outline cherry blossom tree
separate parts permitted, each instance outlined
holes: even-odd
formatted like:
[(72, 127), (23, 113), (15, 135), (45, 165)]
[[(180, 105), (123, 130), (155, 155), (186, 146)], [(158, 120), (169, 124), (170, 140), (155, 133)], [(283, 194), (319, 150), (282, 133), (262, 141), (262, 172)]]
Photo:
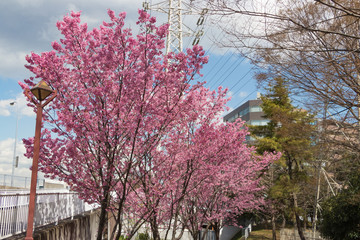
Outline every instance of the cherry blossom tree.
[[(225, 224), (224, 219), (228, 219), (227, 224), (231, 223), (237, 225), (233, 218), (247, 210), (253, 210), (261, 206), (263, 196), (258, 195), (261, 189), (258, 184), (261, 174), (273, 160), (278, 159), (280, 155), (268, 154), (261, 156), (255, 154), (255, 149), (244, 144), (247, 130), (243, 128), (243, 122), (229, 123), (221, 123), (215, 119), (212, 110), (217, 109), (205, 107), (206, 111), (201, 114), (201, 109), (197, 110), (198, 120), (189, 120), (187, 125), (183, 125), (175, 134), (169, 135), (161, 150), (151, 156), (151, 162), (146, 169), (152, 169), (152, 175), (147, 175), (142, 180), (137, 191), (140, 202), (147, 207), (148, 211), (152, 210), (148, 220), (151, 230), (153, 239), (170, 239), (176, 240), (181, 238), (186, 227), (190, 231), (194, 239), (197, 239), (201, 224), (215, 225), (218, 239), (221, 227)], [(159, 229), (166, 229), (161, 238)], [(212, 100), (213, 106), (217, 106), (216, 101)], [(156, 162), (156, 158), (162, 159)]]
[(201, 225), (213, 226), (216, 236), (216, 240), (220, 238), (220, 229), (226, 224), (239, 225), (235, 219), (245, 211), (252, 211), (259, 208), (263, 203), (263, 197), (259, 183), (260, 178), (271, 162), (279, 158), (280, 154), (265, 153), (263, 157), (256, 155), (253, 147), (249, 147), (244, 143), (247, 130), (243, 128), (243, 123), (239, 121), (234, 123), (218, 125), (205, 135), (203, 140), (209, 148), (213, 150), (212, 162), (207, 161), (199, 168), (204, 174), (196, 174), (193, 183), (197, 186), (192, 189), (182, 204), (181, 213), (182, 218), (194, 239), (198, 238)]
[[(81, 23), (80, 14), (73, 12), (56, 24), (63, 37), (60, 41), (52, 43), (53, 51), (27, 56), (28, 68), (35, 76), (24, 81), (29, 86), (33, 86), (40, 78), (58, 91), (58, 96), (49, 107), (43, 119), (48, 126), (43, 130), (39, 168), (46, 176), (63, 180), (87, 202), (99, 204), (100, 212), (97, 239), (102, 239), (109, 211), (116, 221), (110, 239), (118, 239), (124, 232), (130, 239), (144, 222), (150, 223), (154, 239), (159, 239), (159, 226), (167, 225), (167, 234), (171, 230), (183, 229), (188, 226), (188, 216), (182, 214), (183, 205), (191, 198), (202, 198), (198, 202), (202, 208), (218, 193), (215, 189), (224, 188), (238, 196), (244, 204), (257, 190), (257, 175), (274, 157), (269, 155), (263, 158), (254, 157), (254, 150), (243, 144), (246, 129), (240, 129), (239, 123), (233, 124), (221, 123), (219, 115), (225, 108), (227, 90), (210, 91), (203, 87), (203, 83), (192, 81), (200, 74), (200, 70), (207, 60), (201, 47), (195, 46), (185, 52), (163, 54), (164, 42), (168, 25), (156, 26), (154, 18), (144, 11), (139, 10), (139, 21), (140, 33), (134, 37), (131, 30), (124, 27), (125, 13), (117, 15), (109, 9), (110, 22), (105, 22), (98, 28), (89, 31), (86, 24)], [(209, 210), (206, 214), (206, 220), (219, 219), (224, 212)], [(33, 143), (32, 138), (24, 140), (27, 151), (26, 156), (32, 157)], [(227, 192), (222, 190), (220, 203), (228, 202)], [(180, 238), (182, 230), (178, 236), (173, 230), (172, 239)], [(235, 178), (228, 183), (226, 177)], [(238, 170), (241, 177), (235, 177)], [(28, 87), (23, 83), (19, 83), (24, 88)], [(209, 191), (199, 191), (208, 187)]]
[[(53, 50), (39, 54), (33, 53), (27, 57), (28, 65), (26, 66), (35, 76), (24, 81), (32, 87), (40, 78), (59, 91), (58, 96), (50, 107), (44, 120), (52, 126), (42, 132), (42, 145), (40, 161), (40, 170), (50, 177), (56, 177), (68, 183), (72, 190), (79, 192), (81, 198), (90, 203), (98, 203), (101, 207), (100, 220), (97, 239), (101, 239), (105, 224), (107, 212), (115, 199), (117, 215), (120, 217), (128, 194), (133, 190), (129, 187), (136, 181), (137, 168), (146, 155), (158, 146), (159, 140), (163, 138), (174, 125), (181, 124), (183, 117), (196, 99), (192, 94), (203, 88), (201, 84), (189, 84), (207, 60), (200, 46), (196, 46), (184, 53), (164, 55), (162, 51), (168, 25), (155, 26), (155, 19), (145, 12), (140, 10), (138, 24), (141, 29), (139, 35), (133, 36), (131, 30), (124, 27), (125, 12), (116, 17), (114, 11), (108, 10), (111, 22), (105, 22), (99, 27), (89, 31), (86, 24), (80, 22), (80, 13), (72, 12), (70, 16), (66, 16), (56, 24), (64, 37), (58, 42), (52, 42)], [(32, 157), (32, 139), (24, 140), (27, 150), (27, 156)]]

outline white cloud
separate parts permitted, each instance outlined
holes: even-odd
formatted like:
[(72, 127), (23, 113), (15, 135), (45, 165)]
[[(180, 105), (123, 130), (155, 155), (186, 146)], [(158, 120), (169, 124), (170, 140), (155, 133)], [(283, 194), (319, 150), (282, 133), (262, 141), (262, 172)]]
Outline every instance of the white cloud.
[(32, 108), (26, 105), (28, 104), (28, 103), (24, 95), (22, 93), (16, 98), (16, 102), (18, 103), (18, 109), (20, 116), (18, 117), (25, 116), (29, 116), (31, 117), (36, 115)]
[(17, 3), (21, 6), (25, 8), (26, 7), (37, 7), (41, 5), (43, 5), (41, 4), (45, 1), (43, 0), (30, 0), (32, 1), (26, 0), (16, 0)]
[(51, 50), (51, 42), (60, 39), (60, 34), (56, 27), (56, 22), (62, 19), (64, 15), (69, 14), (71, 10), (82, 11), (82, 21), (88, 23), (90, 29), (100, 24), (104, 20), (108, 20), (107, 11), (108, 8), (112, 9), (118, 13), (124, 11), (128, 12), (128, 16), (126, 22), (133, 24), (137, 18), (137, 9), (142, 7), (142, 0), (104, 0), (100, 1), (96, 0), (55, 0), (51, 1), (39, 0), (17, 0), (13, 1), (0, 1), (0, 20), (3, 22), (0, 25), (0, 77), (21, 80), (29, 76), (30, 72), (24, 68), (25, 60), (25, 56), (33, 51), (37, 53)]
[(247, 97), (248, 96), (248, 92), (242, 91), (241, 91), (238, 96), (241, 98)]
[(68, 3), (67, 6), (67, 8), (70, 13), (72, 11), (77, 12), (81, 10), (73, 3)]
[[(10, 138), (0, 141), (0, 185), (11, 185), (11, 180), (12, 168), (14, 153), (14, 138)], [(14, 186), (19, 187), (29, 187), (31, 179), (31, 172), (30, 167), (32, 164), (32, 159), (29, 159), (24, 156), (25, 148), (22, 141), (18, 141), (16, 147), (16, 156), (19, 156), (18, 168), (14, 168)], [(43, 179), (45, 175), (41, 172), (38, 172), (38, 178)]]
[[(10, 175), (12, 171), (12, 166), (14, 155), (14, 138), (9, 138), (4, 140), (0, 141), (0, 174), (8, 174)], [(24, 176), (29, 174), (30, 173), (29, 168), (31, 164), (32, 160), (25, 157), (24, 158), (25, 148), (22, 142), (23, 141), (18, 141), (16, 145), (16, 156), (19, 156), (19, 164), (18, 168), (15, 168), (15, 173), (14, 175)]]
[(11, 114), (9, 109), (10, 107), (10, 103), (14, 101), (12, 100), (0, 100), (0, 116), (10, 116)]
[[(39, 0), (17, 0), (15, 1), (0, 1), (0, 20), (4, 20), (0, 27), (0, 57), (0, 77), (9, 78), (19, 80), (29, 77), (31, 74), (24, 66), (26, 63), (25, 56), (33, 51), (37, 53), (51, 50), (51, 42), (57, 40), (61, 37), (59, 32), (56, 27), (56, 22), (60, 20), (72, 10), (77, 11), (82, 11), (82, 22), (88, 23), (89, 29), (96, 27), (104, 21), (108, 21), (107, 9), (111, 9), (118, 13), (127, 11), (126, 26), (130, 26), (135, 34), (138, 29), (135, 23), (138, 17), (137, 10), (141, 8), (143, 0), (104, 0), (100, 1), (96, 0), (55, 0), (51, 1)], [(201, 37), (200, 44), (213, 52), (222, 53), (226, 49), (221, 49), (213, 43), (212, 38), (216, 38), (218, 42), (225, 37), (221, 34), (219, 36), (219, 28), (209, 21), (205, 21), (205, 35)], [(184, 15), (184, 23), (194, 30), (198, 30), (195, 25), (200, 15)], [(159, 24), (168, 20), (166, 14), (152, 10), (151, 14), (157, 18)], [(194, 37), (184, 38), (184, 47), (191, 47)]]
[(0, 38), (0, 56), (2, 56), (0, 59), (0, 71), (2, 76), (6, 77), (10, 77), (19, 78), (24, 76), (27, 71), (24, 66), (26, 63), (25, 56), (28, 54), (23, 51), (9, 48), (9, 44), (7, 44), (3, 41)]
[[(22, 116), (31, 116), (29, 117), (35, 116), (35, 114), (32, 108), (26, 105), (28, 103), (25, 97), (22, 93), (15, 98), (17, 99), (8, 99), (0, 100), (0, 116), (9, 116), (13, 114), (19, 114), (19, 118)], [(9, 104), (13, 102), (16, 104), (12, 105)]]
[(232, 98), (234, 94), (234, 92), (232, 91), (228, 91), (226, 97), (229, 98), (229, 97)]
[[(11, 163), (12, 162), (13, 154), (14, 143), (14, 139), (10, 138), (7, 139), (2, 141), (0, 141), (0, 162), (7, 165)], [(11, 173), (11, 168), (9, 168), (9, 169)]]

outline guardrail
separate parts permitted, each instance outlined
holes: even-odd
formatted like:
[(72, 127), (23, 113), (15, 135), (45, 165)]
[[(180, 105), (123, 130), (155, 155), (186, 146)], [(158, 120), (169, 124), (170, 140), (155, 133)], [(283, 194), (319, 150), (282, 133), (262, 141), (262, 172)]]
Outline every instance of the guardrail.
[[(64, 219), (70, 218), (91, 209), (91, 208), (86, 207), (84, 201), (78, 198), (78, 194), (73, 192), (63, 193), (38, 193), (36, 199), (36, 207), (34, 219), (34, 228), (57, 222)], [(19, 233), (25, 232), (27, 227), (28, 206), (29, 200), (29, 193), (25, 194), (21, 193), (15, 194), (0, 194), (0, 239)]]
[[(30, 189), (31, 177), (15, 176), (12, 177), (12, 175), (4, 174), (0, 174), (0, 189), (5, 189), (10, 187), (21, 188)], [(44, 186), (45, 180), (46, 179), (39, 179), (38, 177), (37, 182), (37, 188), (40, 188)], [(11, 186), (11, 180), (13, 177), (13, 186)]]

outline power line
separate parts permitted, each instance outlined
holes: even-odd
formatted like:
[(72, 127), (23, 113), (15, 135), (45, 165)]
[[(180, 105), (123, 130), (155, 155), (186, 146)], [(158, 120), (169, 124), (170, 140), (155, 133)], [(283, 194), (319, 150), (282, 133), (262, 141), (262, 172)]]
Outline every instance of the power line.
[(208, 82), (209, 84), (215, 77), (223, 68), (229, 61), (233, 56), (234, 54), (234, 52), (233, 52), (222, 65), (219, 69)]
[[(237, 63), (238, 59), (240, 59), (239, 57), (237, 60), (233, 62), (233, 63), (228, 69), (231, 69), (232, 68), (231, 72), (230, 70), (229, 72), (226, 76), (218, 85), (219, 86), (221, 86), (224, 82), (240, 65), (243, 61), (243, 58), (234, 68), (233, 66)], [(229, 70), (225, 71), (227, 72)]]
[(341, 113), (350, 109), (351, 107), (352, 106), (348, 107), (342, 110), (332, 114), (327, 117), (332, 117)]
[[(230, 91), (235, 87), (241, 82), (242, 82), (242, 80), (255, 68), (253, 67), (249, 69), (236, 83), (229, 89)], [(245, 84), (241, 87), (240, 86), (240, 90), (244, 87), (247, 83)]]
[(240, 106), (248, 97), (257, 91), (257, 89), (256, 89), (250, 93), (244, 98), (242, 99), (240, 103), (235, 106)]
[[(205, 54), (209, 54), (207, 53), (216, 45), (215, 42), (216, 41), (211, 41), (213, 42), (208, 50), (206, 50)], [(215, 39), (219, 39), (219, 38), (221, 34), (223, 39), (225, 35), (226, 34), (222, 31), (220, 31), (218, 35)], [(207, 35), (207, 31), (208, 32), (210, 28), (209, 27), (205, 33), (205, 35)], [(226, 55), (226, 54), (230, 49), (229, 47), (224, 55)]]
[[(178, 52), (182, 51), (183, 41), (183, 36), (196, 36), (193, 42), (193, 45), (199, 43), (200, 38), (204, 35), (207, 36), (211, 26), (205, 28), (205, 23), (208, 18), (207, 10), (207, 6), (195, 6), (187, 4), (181, 0), (167, 0), (156, 3), (153, 4), (153, 0), (145, 0), (144, 9), (149, 10), (151, 15), (155, 9), (158, 12), (164, 13), (168, 15), (169, 32), (166, 44), (166, 52), (173, 51)], [(235, 55), (236, 51), (231, 51), (231, 48), (227, 48), (226, 51), (209, 70), (205, 75), (208, 77), (207, 84), (212, 88), (218, 85), (222, 85), (240, 65), (246, 58), (238, 58), (228, 66), (229, 62)], [(185, 20), (185, 15), (194, 13), (197, 12), (200, 16), (196, 24), (196, 28), (193, 30), (188, 27), (184, 24)], [(230, 89), (230, 91), (236, 88), (243, 80), (254, 68), (251, 68), (240, 78), (233, 85)], [(210, 52), (216, 45), (214, 38), (210, 47), (206, 50), (206, 54)], [(219, 39), (226, 34), (221, 30), (215, 39)], [(236, 93), (245, 87), (250, 81), (247, 81), (241, 88), (236, 91)], [(189, 48), (191, 41), (186, 43)]]

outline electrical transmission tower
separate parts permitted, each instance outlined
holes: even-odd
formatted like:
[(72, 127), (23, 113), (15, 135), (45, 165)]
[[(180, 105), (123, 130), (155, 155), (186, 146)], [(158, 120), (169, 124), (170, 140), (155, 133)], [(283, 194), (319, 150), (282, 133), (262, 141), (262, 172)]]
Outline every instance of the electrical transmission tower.
[[(194, 0), (190, 0), (190, 5), (182, 0), (167, 0), (154, 4), (150, 4), (147, 0), (143, 4), (144, 10), (153, 10), (158, 12), (167, 14), (169, 27), (169, 32), (167, 36), (166, 47), (166, 53), (173, 52), (181, 52), (183, 49), (183, 37), (195, 37), (192, 44), (194, 45), (198, 44), (201, 37), (204, 33), (203, 29), (203, 25), (205, 20), (205, 16), (208, 12), (206, 8), (199, 11), (192, 7), (191, 2)], [(183, 15), (200, 15), (200, 16), (196, 24), (197, 26), (195, 30), (194, 30), (183, 23)]]

